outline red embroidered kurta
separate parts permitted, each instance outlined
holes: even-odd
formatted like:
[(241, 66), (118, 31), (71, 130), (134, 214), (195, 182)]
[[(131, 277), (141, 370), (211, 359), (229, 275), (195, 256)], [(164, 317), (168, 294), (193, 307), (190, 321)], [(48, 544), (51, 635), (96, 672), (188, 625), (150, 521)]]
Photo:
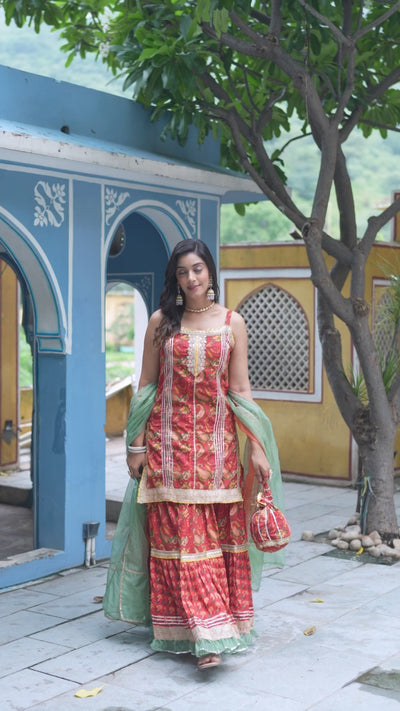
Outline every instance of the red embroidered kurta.
[(205, 331), (194, 331), (182, 328), (180, 333), (169, 339), (162, 349), (160, 359), (160, 375), (156, 399), (147, 427), (147, 466), (139, 491), (139, 502), (170, 501), (185, 503), (200, 503), (233, 502), (242, 500), (241, 486), (242, 478), (234, 416), (227, 403), (226, 396), (228, 389), (228, 370), (232, 341), (229, 311), (227, 322), (221, 329)]

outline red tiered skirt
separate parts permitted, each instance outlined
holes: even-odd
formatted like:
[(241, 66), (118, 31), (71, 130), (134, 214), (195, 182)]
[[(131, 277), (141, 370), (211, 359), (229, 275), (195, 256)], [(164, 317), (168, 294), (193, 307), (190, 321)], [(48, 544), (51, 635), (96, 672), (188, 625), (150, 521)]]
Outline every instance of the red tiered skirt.
[(150, 554), (150, 582), (151, 612), (154, 636), (153, 649), (178, 653), (190, 652), (198, 656), (213, 652), (217, 653), (242, 651), (251, 643), (254, 612), (252, 603), (251, 578), (243, 503), (217, 504), (179, 504), (168, 502), (148, 504), (148, 524), (151, 549)]

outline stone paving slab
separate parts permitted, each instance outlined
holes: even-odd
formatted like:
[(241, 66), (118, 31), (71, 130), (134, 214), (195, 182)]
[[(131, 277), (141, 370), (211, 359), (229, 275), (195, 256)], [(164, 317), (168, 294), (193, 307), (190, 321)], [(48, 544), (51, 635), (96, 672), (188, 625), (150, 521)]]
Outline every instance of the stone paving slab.
[(336, 576), (356, 568), (363, 564), (347, 560), (320, 556), (293, 566), (290, 568), (286, 567), (274, 576), (275, 579), (283, 580), (311, 585), (315, 585), (328, 581)]
[(310, 707), (311, 711), (353, 711), (357, 710), (364, 711), (399, 711), (400, 705), (400, 694), (384, 690), (378, 690), (364, 684), (353, 683), (332, 694), (329, 698), (321, 701)]
[(342, 649), (340, 654), (335, 650), (323, 646), (313, 637), (302, 637), (291, 643), (279, 646), (260, 654), (249, 663), (234, 669), (226, 668), (224, 683), (238, 689), (258, 691), (262, 693), (268, 692), (301, 703), (305, 709), (319, 701), (354, 679), (366, 666), (371, 667), (374, 663), (373, 658), (369, 659), (365, 653), (361, 656)]
[[(30, 636), (37, 632), (53, 627), (56, 619), (52, 616), (31, 611), (32, 610), (23, 610), (8, 616), (5, 624), (3, 624), (0, 633), (1, 644), (5, 644), (25, 636)], [(52, 639), (48, 640), (52, 642), (56, 640)], [(60, 618), (60, 622), (64, 621)]]
[[(285, 482), (286, 509), (293, 531), (285, 568), (264, 570), (260, 591), (254, 594), (257, 640), (246, 653), (224, 657), (221, 667), (199, 673), (191, 656), (155, 654), (149, 647), (149, 631), (106, 619), (93, 597), (103, 594), (107, 573), (107, 561), (89, 569), (77, 568), (0, 594), (0, 711), (91, 711), (189, 711), (237, 711), (277, 709), (281, 711), (399, 711), (400, 691), (396, 684), (400, 678), (400, 563), (388, 566), (325, 556), (332, 548), (328, 544), (300, 541), (302, 530), (311, 529), (317, 534), (346, 522), (355, 507), (356, 493), (352, 490)], [(92, 688), (104, 684), (104, 689), (94, 698), (80, 699), (73, 696), (79, 688)], [(117, 485), (123, 493), (127, 481), (116, 473), (120, 481)], [(312, 626), (316, 628), (313, 635), (305, 636), (303, 631)]]
[(367, 604), (364, 609), (371, 615), (383, 614), (389, 616), (391, 619), (398, 618), (393, 620), (395, 627), (400, 619), (400, 586), (384, 594)]
[(1, 646), (0, 678), (30, 667), (46, 660), (52, 660), (66, 651), (66, 648), (60, 645), (33, 639), (21, 637), (21, 638), (5, 644)]
[(267, 605), (270, 605), (276, 601), (283, 599), (290, 598), (305, 589), (305, 585), (286, 581), (277, 580), (271, 576), (271, 578), (265, 583), (260, 586), (260, 590), (253, 593), (253, 601), (255, 610), (260, 610)]
[(75, 684), (63, 679), (56, 678), (27, 669), (25, 669), (0, 680), (0, 691), (1, 707), (2, 711), (23, 711), (30, 706), (39, 704), (42, 709), (44, 703), (50, 698), (52, 699), (51, 704), (54, 711), (58, 708), (58, 704), (53, 698), (68, 691), (67, 697), (71, 697), (79, 687)]
[[(74, 696), (76, 690), (61, 694), (55, 698), (47, 700), (29, 707), (29, 711), (154, 711), (161, 707), (154, 705), (154, 701), (145, 689), (141, 688), (137, 690), (133, 691), (122, 688), (116, 686), (106, 685), (100, 693), (94, 697), (82, 699)], [(89, 687), (92, 688), (101, 684), (97, 681)], [(14, 711), (11, 709), (4, 709), (4, 711)], [(77, 690), (83, 687), (78, 686)]]
[[(298, 616), (310, 624), (321, 622), (326, 623), (358, 609), (368, 609), (368, 603), (375, 604), (375, 593), (365, 587), (358, 587), (350, 585), (337, 586), (329, 582), (315, 586), (311, 586), (291, 597), (283, 598), (270, 604), (268, 612), (279, 612), (288, 616)], [(397, 588), (397, 595), (400, 600), (400, 593)]]
[(44, 641), (48, 641), (68, 647), (72, 650), (115, 635), (123, 631), (127, 631), (131, 629), (132, 625), (122, 622), (113, 621), (106, 618), (101, 608), (99, 611), (68, 622), (61, 620), (62, 624), (41, 631), (31, 635), (31, 638)]
[(51, 577), (42, 582), (35, 583), (32, 589), (37, 593), (47, 593), (53, 596), (62, 597), (82, 591), (86, 591), (89, 587), (100, 586), (106, 582), (108, 566), (106, 561), (104, 565), (100, 564), (92, 568), (77, 568), (61, 572), (60, 574)]
[[(37, 592), (36, 585), (35, 588), (31, 587), (17, 589), (0, 594), (0, 621), (1, 618), (22, 610), (53, 600), (54, 600), (55, 595)], [(0, 629), (1, 627), (1, 620), (0, 622)]]
[(123, 632), (108, 638), (97, 641), (43, 662), (32, 667), (33, 669), (81, 684), (86, 684), (101, 676), (112, 672), (149, 656), (152, 652), (149, 647), (150, 639), (149, 634), (146, 630), (145, 639), (134, 638), (127, 632)]
[(392, 590), (400, 585), (400, 566), (397, 562), (394, 566), (388, 566), (377, 563), (372, 564), (365, 563), (333, 578), (329, 581), (331, 585), (339, 587), (351, 587), (360, 591), (360, 595), (366, 588), (373, 595), (378, 598), (383, 594)]
[(95, 601), (95, 597), (100, 596), (104, 594), (106, 584), (105, 579), (101, 583), (99, 582), (94, 586), (91, 580), (86, 590), (80, 590), (79, 592), (61, 596), (36, 606), (35, 612), (42, 612), (65, 620), (69, 620), (77, 618), (95, 611), (97, 605)]
[(343, 649), (354, 652), (355, 656), (359, 657), (362, 649), (362, 658), (367, 657), (373, 661), (372, 666), (380, 663), (382, 659), (393, 655), (399, 650), (400, 630), (400, 620), (386, 615), (373, 615), (363, 608), (348, 613), (341, 618), (332, 622), (318, 630), (318, 643), (336, 651), (340, 656)]

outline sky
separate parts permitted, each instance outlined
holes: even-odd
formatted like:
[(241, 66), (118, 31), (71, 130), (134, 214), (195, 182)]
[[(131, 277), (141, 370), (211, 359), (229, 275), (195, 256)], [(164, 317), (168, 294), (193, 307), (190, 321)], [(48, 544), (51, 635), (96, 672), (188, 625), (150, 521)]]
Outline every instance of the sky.
[(90, 55), (84, 60), (76, 58), (69, 67), (64, 67), (68, 55), (60, 49), (63, 43), (59, 37), (59, 33), (52, 31), (47, 25), (42, 25), (39, 35), (35, 32), (33, 28), (26, 25), (18, 29), (14, 23), (7, 27), (4, 20), (4, 11), (0, 7), (0, 64), (63, 81), (67, 81), (110, 93), (122, 95), (122, 82), (114, 80), (112, 75), (100, 61), (96, 62), (94, 55)]

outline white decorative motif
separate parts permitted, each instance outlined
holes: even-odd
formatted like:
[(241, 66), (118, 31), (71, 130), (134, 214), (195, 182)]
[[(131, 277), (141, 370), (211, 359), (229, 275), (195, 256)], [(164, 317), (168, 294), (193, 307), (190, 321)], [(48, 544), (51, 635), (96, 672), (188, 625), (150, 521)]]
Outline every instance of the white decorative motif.
[(51, 185), (47, 182), (40, 180), (36, 185), (34, 189), (34, 198), (36, 202), (34, 213), (34, 225), (42, 227), (52, 226), (55, 227), (60, 227), (64, 220), (64, 208), (63, 206), (66, 202), (66, 188), (65, 184), (55, 183)]
[(298, 392), (309, 392), (310, 339), (307, 319), (302, 307), (289, 293), (279, 287), (268, 285), (246, 298), (238, 310), (245, 320), (248, 333), (248, 356), (250, 381), (253, 389)]
[(197, 201), (194, 199), (185, 199), (187, 200), (177, 199), (176, 203), (178, 207), (181, 211), (193, 234), (197, 233), (196, 232), (196, 223), (197, 205)]
[(139, 288), (143, 296), (146, 300), (150, 302), (151, 298), (153, 282), (152, 277), (148, 274), (146, 274), (136, 278), (134, 286)]
[(112, 188), (107, 188), (106, 186), (105, 191), (106, 219), (106, 224), (109, 225), (110, 221), (116, 212), (118, 211), (129, 196), (129, 192), (122, 192), (118, 193), (118, 191)]

